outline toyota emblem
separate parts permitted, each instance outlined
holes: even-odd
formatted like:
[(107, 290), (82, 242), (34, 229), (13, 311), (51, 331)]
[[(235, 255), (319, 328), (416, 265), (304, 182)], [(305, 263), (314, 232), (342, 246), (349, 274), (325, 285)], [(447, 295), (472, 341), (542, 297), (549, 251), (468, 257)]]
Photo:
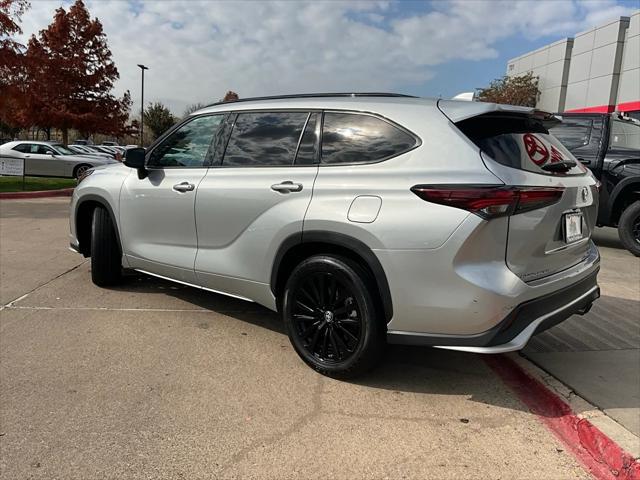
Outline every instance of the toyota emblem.
[(589, 192), (587, 187), (584, 187), (583, 186), (581, 196), (582, 194), (582, 199), (585, 203), (588, 200), (589, 196)]

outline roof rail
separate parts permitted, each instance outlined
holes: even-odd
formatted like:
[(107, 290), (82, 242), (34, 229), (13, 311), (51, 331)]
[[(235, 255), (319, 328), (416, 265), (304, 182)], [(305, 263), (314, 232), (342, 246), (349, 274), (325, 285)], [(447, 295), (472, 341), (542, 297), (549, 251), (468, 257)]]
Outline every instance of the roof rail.
[(376, 92), (355, 92), (353, 93), (309, 93), (271, 96), (250, 97), (233, 100), (217, 102), (202, 108), (225, 104), (254, 101), (303, 98), (315, 98), (338, 97), (393, 97), (414, 98), (418, 98), (418, 97), (410, 95), (394, 93)]

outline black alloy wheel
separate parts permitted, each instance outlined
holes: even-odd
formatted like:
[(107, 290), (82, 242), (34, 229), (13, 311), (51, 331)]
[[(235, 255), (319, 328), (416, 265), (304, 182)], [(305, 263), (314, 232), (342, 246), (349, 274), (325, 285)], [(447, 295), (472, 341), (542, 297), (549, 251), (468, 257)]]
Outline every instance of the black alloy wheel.
[(640, 256), (640, 201), (635, 201), (626, 207), (622, 213), (618, 225), (618, 231), (620, 240), (626, 249), (636, 256)]
[(318, 255), (303, 261), (293, 272), (287, 283), (284, 294), (283, 314), (289, 337), (296, 351), (305, 362), (324, 375), (340, 378), (350, 378), (366, 371), (380, 358), (385, 342), (385, 330), (383, 322), (379, 320), (377, 304), (371, 293), (374, 289), (370, 278), (360, 266), (348, 259), (336, 256)]
[(353, 355), (361, 340), (362, 326), (362, 318), (358, 304), (349, 288), (331, 272), (317, 272), (308, 276), (298, 286), (293, 294), (292, 318), (296, 335), (300, 338), (306, 350), (320, 361), (327, 363), (334, 363), (344, 361)]

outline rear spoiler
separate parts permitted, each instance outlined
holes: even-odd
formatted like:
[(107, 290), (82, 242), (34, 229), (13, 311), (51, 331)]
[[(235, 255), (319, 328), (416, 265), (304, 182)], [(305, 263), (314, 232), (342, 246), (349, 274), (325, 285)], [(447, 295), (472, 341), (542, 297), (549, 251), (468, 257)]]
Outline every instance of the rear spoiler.
[(451, 122), (456, 123), (477, 116), (488, 114), (497, 113), (514, 114), (530, 116), (540, 120), (547, 129), (561, 123), (561, 119), (551, 113), (529, 107), (516, 106), (482, 102), (474, 102), (450, 100), (444, 100), (440, 99), (437, 105), (440, 110)]

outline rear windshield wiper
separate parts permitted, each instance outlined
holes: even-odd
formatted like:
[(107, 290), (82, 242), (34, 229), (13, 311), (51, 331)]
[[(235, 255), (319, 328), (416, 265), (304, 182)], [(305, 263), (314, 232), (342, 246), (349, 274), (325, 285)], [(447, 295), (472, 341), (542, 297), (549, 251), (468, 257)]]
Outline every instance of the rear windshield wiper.
[(546, 164), (540, 168), (544, 170), (552, 172), (565, 172), (576, 166), (576, 162), (569, 160), (565, 160), (567, 161), (563, 161), (552, 163)]

